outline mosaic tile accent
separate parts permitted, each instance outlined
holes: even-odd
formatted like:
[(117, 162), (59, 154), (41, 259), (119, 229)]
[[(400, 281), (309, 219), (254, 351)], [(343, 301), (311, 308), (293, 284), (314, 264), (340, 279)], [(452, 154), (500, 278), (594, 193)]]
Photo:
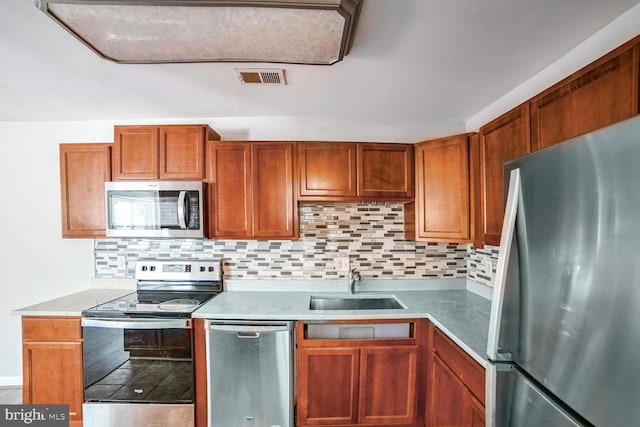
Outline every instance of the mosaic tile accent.
[(468, 255), (468, 261), (467, 266), (468, 274), (467, 278), (488, 286), (493, 287), (493, 282), (495, 275), (499, 251), (499, 247), (486, 245), (483, 249), (479, 249), (469, 244)]
[(363, 279), (382, 278), (467, 278), (468, 244), (456, 244), (404, 241), (403, 208), (402, 204), (300, 204), (300, 239), (295, 241), (215, 240), (185, 239), (97, 239), (94, 246), (96, 278), (132, 278), (137, 258), (180, 259), (222, 259), (225, 279), (278, 279), (282, 280), (325, 279), (335, 279), (345, 277), (347, 273), (335, 271), (335, 257), (349, 257), (351, 266), (358, 269)]

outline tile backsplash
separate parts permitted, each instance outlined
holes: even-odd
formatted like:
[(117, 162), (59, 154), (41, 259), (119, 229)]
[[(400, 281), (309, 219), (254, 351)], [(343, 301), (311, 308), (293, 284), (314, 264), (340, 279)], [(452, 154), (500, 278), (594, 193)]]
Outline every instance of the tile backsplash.
[(381, 278), (408, 279), (433, 278), (467, 278), (470, 255), (477, 261), (470, 263), (479, 281), (486, 272), (477, 271), (477, 265), (483, 264), (479, 260), (487, 255), (476, 250), (474, 255), (467, 244), (427, 243), (404, 240), (403, 204), (369, 204), (333, 203), (329, 204), (300, 204), (300, 239), (293, 241), (282, 241), (174, 239), (96, 239), (94, 245), (96, 278), (129, 278), (133, 276), (136, 260), (141, 258), (176, 259), (222, 259), (225, 279), (278, 279), (282, 280), (323, 279), (334, 279), (345, 277), (346, 273), (335, 271), (335, 259), (348, 257), (352, 266), (359, 270), (363, 279)]
[(495, 275), (496, 268), (499, 250), (499, 247), (486, 245), (482, 250), (469, 245), (468, 256), (468, 273), (467, 277), (470, 279), (482, 284), (493, 287), (493, 282)]

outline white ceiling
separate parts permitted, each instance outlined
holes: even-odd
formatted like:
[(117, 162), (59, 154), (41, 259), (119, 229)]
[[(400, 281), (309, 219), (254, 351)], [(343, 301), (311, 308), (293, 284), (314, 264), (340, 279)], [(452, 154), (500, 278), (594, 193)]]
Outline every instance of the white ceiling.
[(283, 65), (287, 78), (287, 86), (241, 85), (234, 74), (233, 67), (270, 66), (274, 64), (233, 64), (229, 63), (128, 65), (109, 62), (98, 57), (35, 7), (32, 0), (1, 0), (0, 8), (0, 121), (72, 121), (105, 120), (126, 123), (199, 121), (208, 123), (226, 139), (264, 139), (357, 140), (411, 142), (464, 131), (468, 121), (488, 106), (539, 72), (638, 3), (636, 0), (365, 0), (351, 53), (341, 62), (331, 66)]

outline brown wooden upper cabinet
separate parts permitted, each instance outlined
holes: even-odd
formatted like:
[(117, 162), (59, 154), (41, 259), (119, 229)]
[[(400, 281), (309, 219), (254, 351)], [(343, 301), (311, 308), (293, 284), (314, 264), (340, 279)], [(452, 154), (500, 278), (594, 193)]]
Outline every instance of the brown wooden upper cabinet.
[(72, 238), (92, 238), (105, 236), (105, 211), (104, 182), (111, 180), (111, 143), (76, 143), (72, 144), (59, 144), (60, 160), (61, 199), (62, 221), (62, 236)]
[(640, 46), (636, 40), (624, 45), (546, 90), (531, 100), (531, 141), (533, 150), (541, 149), (579, 135), (614, 123), (636, 115), (639, 111), (638, 85), (640, 77), (639, 66)]
[(481, 247), (485, 244), (490, 245), (499, 245), (505, 206), (505, 180), (503, 168), (505, 162), (530, 152), (529, 123), (529, 111), (528, 104), (523, 104), (480, 128), (479, 140), (480, 176), (478, 181), (480, 205), (476, 212), (476, 227), (475, 246)]
[(220, 238), (243, 239), (249, 238), (266, 239), (297, 239), (297, 208), (294, 195), (294, 162), (295, 142), (208, 142), (208, 168), (207, 177), (209, 201), (209, 234), (211, 238)]
[(299, 199), (314, 201), (410, 201), (413, 197), (413, 145), (406, 144), (359, 143), (339, 142), (301, 142), (298, 146)]
[(156, 126), (149, 125), (145, 126), (114, 126), (113, 175), (113, 180), (154, 180), (158, 179), (175, 180), (202, 180), (205, 176), (205, 141), (210, 140), (219, 140), (220, 136), (207, 125), (170, 125)]
[(356, 144), (357, 152), (357, 195), (364, 198), (382, 199), (386, 200), (393, 199), (405, 199), (413, 197), (414, 185), (414, 149), (413, 145), (397, 144), (363, 143)]
[(468, 242), (471, 238), (471, 215), (472, 201), (470, 195), (470, 149), (472, 144), (477, 145), (477, 134), (470, 133), (418, 143), (415, 147), (416, 163), (416, 203), (405, 205), (405, 238), (412, 240), (455, 242)]

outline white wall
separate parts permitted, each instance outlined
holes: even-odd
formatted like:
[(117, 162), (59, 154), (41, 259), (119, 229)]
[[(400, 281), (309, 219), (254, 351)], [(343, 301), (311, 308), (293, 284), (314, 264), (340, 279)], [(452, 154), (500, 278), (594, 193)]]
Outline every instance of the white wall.
[(102, 122), (66, 123), (0, 122), (0, 242), (0, 342), (4, 346), (0, 352), (0, 385), (21, 383), (21, 342), (20, 317), (11, 315), (12, 310), (88, 288), (94, 276), (92, 239), (61, 239), (60, 187), (58, 143), (63, 142), (96, 142), (113, 141), (113, 123)]
[(483, 125), (505, 113), (587, 65), (629, 40), (640, 34), (640, 3), (632, 8), (607, 25), (553, 63), (503, 96), (468, 120), (466, 124), (467, 131), (476, 131)]

